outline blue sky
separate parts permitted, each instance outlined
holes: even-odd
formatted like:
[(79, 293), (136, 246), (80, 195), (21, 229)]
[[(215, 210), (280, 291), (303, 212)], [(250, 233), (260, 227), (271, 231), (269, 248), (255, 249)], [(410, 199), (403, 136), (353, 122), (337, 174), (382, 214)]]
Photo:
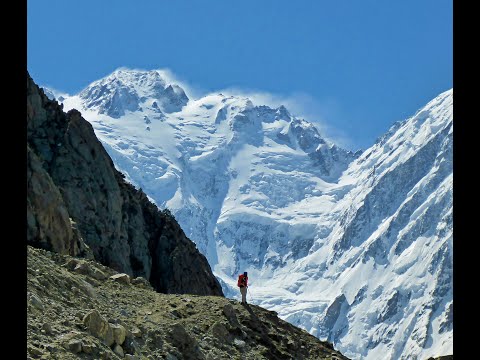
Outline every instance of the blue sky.
[(291, 111), (317, 123), (326, 136), (350, 149), (367, 148), (395, 122), (414, 114), (416, 110), (441, 92), (453, 87), (453, 33), (451, 0), (356, 1), (286, 0), (246, 0), (229, 2), (222, 0), (129, 1), (123, 0), (79, 1), (27, 0), (27, 67), (35, 82), (72, 94), (79, 91), (91, 82), (107, 75), (119, 67), (150, 69), (168, 69), (196, 95), (224, 89), (236, 89), (245, 94), (256, 94), (258, 101), (269, 98), (271, 103), (284, 102)]

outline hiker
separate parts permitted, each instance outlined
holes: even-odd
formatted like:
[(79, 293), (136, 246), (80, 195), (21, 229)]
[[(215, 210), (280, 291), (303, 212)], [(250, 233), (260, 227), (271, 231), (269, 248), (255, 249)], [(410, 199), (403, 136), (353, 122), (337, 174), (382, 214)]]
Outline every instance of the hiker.
[(240, 292), (242, 296), (242, 304), (247, 304), (246, 297), (248, 285), (248, 279), (247, 272), (243, 272), (245, 273), (239, 275), (237, 283), (237, 285), (240, 289)]

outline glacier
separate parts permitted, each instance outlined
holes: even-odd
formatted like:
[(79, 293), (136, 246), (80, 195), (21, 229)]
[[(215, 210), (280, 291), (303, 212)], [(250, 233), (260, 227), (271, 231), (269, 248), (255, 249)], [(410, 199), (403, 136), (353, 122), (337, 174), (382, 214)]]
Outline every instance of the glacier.
[[(141, 189), (161, 208), (168, 208), (197, 247), (207, 258), (227, 297), (240, 298), (235, 277), (244, 270), (249, 272), (249, 301), (278, 313), (280, 317), (324, 340), (330, 341), (345, 355), (355, 359), (420, 359), (453, 353), (453, 200), (453, 89), (443, 92), (406, 120), (397, 122), (366, 151), (348, 151), (323, 138), (313, 123), (293, 115), (283, 106), (276, 108), (254, 103), (247, 97), (214, 93), (193, 99), (177, 84), (170, 82), (160, 70), (133, 70), (122, 68), (88, 86), (76, 95), (60, 94), (59, 99), (67, 110), (76, 107), (91, 124), (117, 167), (133, 185)], [(56, 93), (46, 88), (47, 96), (54, 97)]]

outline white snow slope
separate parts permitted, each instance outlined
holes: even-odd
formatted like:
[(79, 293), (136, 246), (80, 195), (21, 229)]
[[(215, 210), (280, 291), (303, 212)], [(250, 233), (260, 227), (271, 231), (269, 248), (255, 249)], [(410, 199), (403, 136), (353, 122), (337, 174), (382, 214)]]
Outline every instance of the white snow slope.
[(206, 256), (227, 297), (239, 297), (235, 277), (244, 270), (250, 272), (250, 302), (278, 312), (279, 316), (323, 340), (328, 339), (344, 354), (354, 359), (425, 359), (431, 356), (453, 354), (452, 240), (453, 176), (452, 136), (453, 132), (453, 89), (442, 93), (409, 119), (397, 123), (368, 150), (353, 154), (322, 138), (312, 123), (294, 117), (283, 107), (256, 106), (247, 98), (214, 94), (191, 100), (177, 84), (168, 84), (161, 71), (144, 71), (120, 69), (74, 96), (62, 95), (65, 109), (77, 108), (92, 125), (116, 165), (136, 187), (141, 188), (161, 208), (169, 208), (188, 236)]

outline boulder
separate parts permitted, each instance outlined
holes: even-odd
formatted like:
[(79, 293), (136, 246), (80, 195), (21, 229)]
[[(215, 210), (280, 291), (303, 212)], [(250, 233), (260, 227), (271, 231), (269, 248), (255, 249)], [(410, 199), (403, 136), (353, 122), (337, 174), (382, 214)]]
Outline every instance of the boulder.
[(115, 346), (113, 348), (114, 353), (120, 357), (122, 358), (124, 357), (124, 353), (123, 349), (119, 344), (115, 344)]
[(229, 335), (229, 331), (228, 330), (224, 324), (220, 322), (216, 322), (211, 328), (211, 332), (213, 336), (219, 340), (221, 342), (225, 342), (227, 339)]
[(128, 274), (122, 273), (118, 273), (120, 274), (117, 274), (110, 276), (110, 280), (111, 280), (127, 285), (131, 284), (130, 283), (130, 277)]
[(92, 268), (91, 270), (90, 276), (98, 280), (103, 280), (107, 279), (107, 275), (102, 271), (96, 268)]
[(227, 304), (223, 307), (222, 311), (225, 316), (229, 322), (231, 326), (236, 328), (240, 326), (240, 325), (236, 316), (235, 310), (231, 304)]
[(88, 344), (82, 343), (82, 352), (89, 354), (93, 353), (96, 348), (96, 345), (94, 344)]
[(115, 342), (114, 340), (113, 331), (110, 325), (100, 314), (97, 310), (93, 310), (86, 314), (83, 320), (84, 325), (85, 325), (90, 333), (104, 342), (107, 346), (111, 346)]
[(38, 296), (32, 293), (30, 293), (29, 299), (29, 303), (35, 308), (41, 311), (45, 310), (42, 302)]
[(131, 282), (134, 286), (135, 285), (147, 288), (153, 288), (151, 285), (145, 278), (141, 277), (137, 277), (133, 279), (132, 278)]
[(132, 338), (129, 338), (128, 335), (125, 341), (122, 346), (122, 347), (124, 351), (125, 352), (130, 354), (141, 353), (141, 348), (137, 342)]
[(44, 330), (46, 334), (52, 334), (53, 332), (53, 331), (52, 327), (50, 323), (43, 323), (42, 328), (42, 330)]
[(73, 270), (74, 272), (79, 274), (88, 275), (90, 272), (89, 266), (86, 262), (82, 261), (81, 261), (77, 263)]
[(36, 347), (29, 344), (28, 343), (27, 350), (30, 354), (35, 356), (39, 356), (43, 355), (43, 351), (40, 349), (39, 349)]
[(64, 264), (62, 266), (66, 267), (68, 270), (73, 271), (80, 262), (80, 260), (75, 258), (71, 258), (73, 259), (70, 259)]
[(131, 333), (134, 337), (139, 338), (143, 335), (142, 334), (141, 330), (136, 327), (134, 327), (131, 331)]
[(169, 340), (173, 346), (177, 348), (185, 358), (193, 358), (197, 359), (199, 358), (203, 358), (200, 353), (198, 344), (195, 338), (190, 335), (180, 323), (175, 323), (170, 327), (169, 336)]
[(74, 353), (80, 353), (82, 350), (82, 341), (78, 339), (74, 339), (68, 342), (68, 349)]
[(124, 343), (126, 336), (126, 330), (122, 325), (118, 324), (110, 324), (111, 327), (113, 331), (114, 340), (116, 344), (121, 345)]
[(234, 339), (234, 345), (240, 348), (244, 348), (246, 344), (245, 341), (238, 339)]
[(100, 270), (88, 263), (84, 261), (78, 261), (73, 270), (74, 272), (92, 277), (95, 279), (100, 280), (104, 280), (108, 277), (107, 276), (104, 272)]
[(82, 280), (81, 282), (80, 280), (81, 289), (88, 297), (92, 299), (96, 298), (97, 295), (95, 290), (93, 286), (88, 282)]

